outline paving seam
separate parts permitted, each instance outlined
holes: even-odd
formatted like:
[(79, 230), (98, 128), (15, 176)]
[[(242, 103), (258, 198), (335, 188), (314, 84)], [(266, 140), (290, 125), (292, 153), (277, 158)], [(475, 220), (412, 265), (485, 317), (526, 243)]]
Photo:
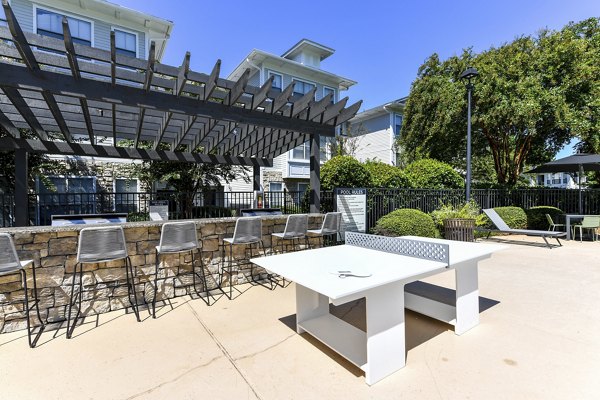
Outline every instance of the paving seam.
[(209, 327), (205, 324), (197, 313), (188, 302), (187, 305), (195, 317), (198, 321), (203, 327), (231, 364), (239, 374), (246, 383), (257, 399), (262, 400), (262, 399), (257, 392), (238, 366), (233, 358), (229, 353), (224, 346), (217, 338), (215, 334), (211, 331)]

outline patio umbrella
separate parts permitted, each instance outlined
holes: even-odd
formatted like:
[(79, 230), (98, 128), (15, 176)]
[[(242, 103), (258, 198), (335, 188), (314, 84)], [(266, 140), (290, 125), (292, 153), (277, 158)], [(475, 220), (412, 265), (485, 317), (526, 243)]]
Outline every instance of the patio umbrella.
[(572, 172), (577, 172), (579, 177), (579, 211), (581, 215), (583, 212), (581, 185), (581, 178), (583, 175), (584, 171), (600, 171), (600, 155), (596, 154), (577, 153), (573, 155), (550, 162), (539, 166), (527, 172), (528, 173), (539, 173)]

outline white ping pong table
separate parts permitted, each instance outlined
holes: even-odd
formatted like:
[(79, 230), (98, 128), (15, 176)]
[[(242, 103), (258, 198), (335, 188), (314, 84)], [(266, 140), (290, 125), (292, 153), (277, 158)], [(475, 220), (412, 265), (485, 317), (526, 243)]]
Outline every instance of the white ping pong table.
[[(346, 245), (315, 249), (251, 259), (253, 263), (296, 284), (296, 320), (298, 333), (307, 332), (363, 370), (367, 384), (371, 385), (405, 366), (405, 307), (412, 310), (454, 325), (456, 334), (460, 335), (477, 325), (479, 320), (478, 262), (491, 256), (493, 252), (503, 249), (503, 245), (471, 243), (416, 237), (393, 238), (352, 232), (346, 232)], [(454, 268), (456, 275), (456, 292), (454, 301), (440, 301), (433, 296), (427, 296), (419, 279), (447, 271)], [(366, 297), (366, 333), (329, 313), (329, 302), (339, 305)], [(417, 286), (412, 291), (408, 287), (414, 282)]]

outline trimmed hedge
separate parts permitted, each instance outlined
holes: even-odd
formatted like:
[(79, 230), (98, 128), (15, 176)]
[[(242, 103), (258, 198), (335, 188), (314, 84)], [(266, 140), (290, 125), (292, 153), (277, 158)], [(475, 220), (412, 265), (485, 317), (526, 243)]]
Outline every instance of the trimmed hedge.
[(422, 159), (409, 164), (404, 170), (405, 174), (407, 175), (414, 188), (431, 189), (460, 189), (464, 187), (464, 178), (449, 165), (440, 161), (432, 159)]
[[(510, 228), (517, 229), (527, 229), (527, 216), (525, 212), (522, 208), (510, 206), (506, 207), (499, 207), (493, 208)], [(488, 219), (486, 215), (482, 213), (478, 218), (477, 222), (477, 226), (481, 226), (488, 229), (496, 229), (495, 225)]]
[(412, 187), (409, 177), (401, 170), (397, 167), (380, 161), (371, 160), (367, 160), (364, 164), (365, 167), (369, 172), (371, 176), (371, 187), (380, 188), (408, 188)]
[(377, 221), (376, 226), (372, 229), (372, 233), (385, 236), (396, 236), (409, 235), (425, 237), (439, 237), (439, 233), (436, 228), (432, 217), (419, 210), (413, 209), (398, 209), (382, 217)]
[(527, 225), (529, 229), (546, 230), (549, 228), (549, 222), (547, 221), (546, 214), (550, 215), (555, 223), (557, 223), (558, 216), (564, 214), (564, 212), (558, 208), (549, 206), (537, 206), (529, 209), (525, 211), (527, 218)]
[(364, 165), (354, 158), (350, 156), (337, 156), (332, 158), (323, 164), (320, 171), (321, 186), (321, 190), (332, 190), (336, 187), (346, 187), (350, 188), (365, 187), (369, 187), (371, 182), (371, 175)]

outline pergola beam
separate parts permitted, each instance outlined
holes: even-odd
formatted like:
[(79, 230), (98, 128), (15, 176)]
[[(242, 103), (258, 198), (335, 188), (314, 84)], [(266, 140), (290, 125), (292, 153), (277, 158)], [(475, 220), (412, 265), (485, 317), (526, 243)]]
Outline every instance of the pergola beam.
[(255, 109), (266, 100), (269, 91), (272, 87), (272, 83), (275, 77), (275, 75), (271, 75), (263, 85), (260, 89), (259, 92), (254, 95), (253, 96), (251, 108)]
[[(64, 41), (66, 52), (66, 54), (73, 77), (77, 80), (81, 80), (81, 74), (71, 34), (67, 18), (63, 16), (62, 23)], [(81, 98), (79, 99), (90, 142), (90, 143), (94, 143), (95, 138), (88, 105), (86, 98)]]
[(208, 100), (217, 86), (219, 77), (221, 64), (221, 60), (218, 59), (213, 68), (205, 84), (204, 89), (203, 100)]
[(128, 159), (135, 159), (159, 161), (169, 161), (214, 164), (224, 164), (246, 166), (251, 166), (255, 165), (267, 167), (272, 166), (272, 160), (259, 158), (241, 157), (184, 152), (176, 152), (156, 150), (94, 145), (88, 144), (26, 139), (19, 139), (8, 137), (4, 137), (0, 139), (0, 150), (24, 150), (31, 153), (39, 153), (65, 155), (87, 156)]
[(8, 98), (13, 104), (14, 106), (21, 115), (32, 130), (43, 140), (47, 140), (48, 136), (35, 116), (33, 112), (22, 96), (16, 88), (10, 87), (6, 87), (2, 86), (2, 88)]

